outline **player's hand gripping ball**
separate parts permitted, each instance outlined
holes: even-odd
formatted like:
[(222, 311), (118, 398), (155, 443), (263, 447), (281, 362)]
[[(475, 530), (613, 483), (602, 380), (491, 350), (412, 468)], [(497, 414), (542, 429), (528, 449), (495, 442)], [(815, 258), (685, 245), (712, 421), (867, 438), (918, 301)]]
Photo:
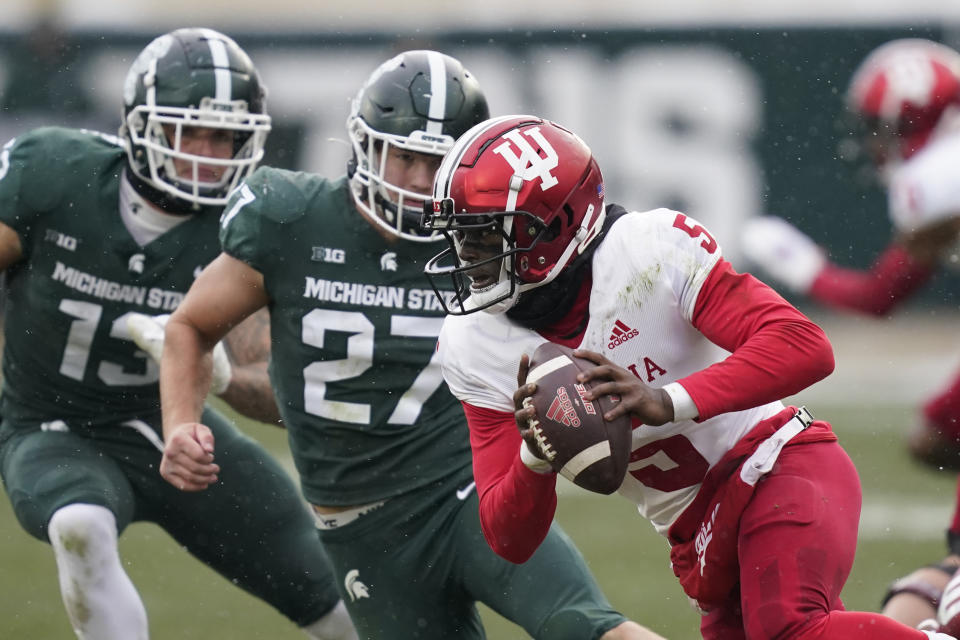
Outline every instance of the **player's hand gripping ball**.
[(578, 372), (596, 367), (594, 363), (574, 356), (571, 348), (548, 342), (538, 347), (531, 358), (527, 382), (536, 383), (537, 388), (533, 395), (525, 398), (524, 405), (531, 404), (535, 407), (537, 418), (529, 423), (537, 442), (540, 456), (549, 462), (555, 471), (580, 487), (597, 493), (608, 494), (615, 492), (621, 485), (626, 472), (630, 456), (632, 427), (629, 415), (624, 415), (609, 423), (602, 416), (620, 401), (617, 396), (604, 396), (589, 402), (583, 398), (591, 383), (581, 384), (576, 379)]

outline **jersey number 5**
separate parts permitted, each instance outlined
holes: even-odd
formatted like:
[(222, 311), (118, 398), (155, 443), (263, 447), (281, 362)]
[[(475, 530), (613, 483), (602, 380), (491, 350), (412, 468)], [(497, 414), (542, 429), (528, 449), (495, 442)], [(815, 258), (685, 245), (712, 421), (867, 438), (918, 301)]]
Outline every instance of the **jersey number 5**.
[(717, 249), (718, 245), (716, 241), (705, 228), (697, 224), (691, 224), (688, 218), (683, 214), (678, 213), (672, 226), (684, 232), (692, 238), (696, 239), (702, 235), (705, 237), (700, 246), (710, 254), (714, 253)]
[(628, 470), (631, 475), (644, 485), (665, 492), (672, 492), (701, 483), (709, 468), (709, 463), (686, 437), (681, 435), (675, 435), (654, 442), (634, 450), (631, 454)]

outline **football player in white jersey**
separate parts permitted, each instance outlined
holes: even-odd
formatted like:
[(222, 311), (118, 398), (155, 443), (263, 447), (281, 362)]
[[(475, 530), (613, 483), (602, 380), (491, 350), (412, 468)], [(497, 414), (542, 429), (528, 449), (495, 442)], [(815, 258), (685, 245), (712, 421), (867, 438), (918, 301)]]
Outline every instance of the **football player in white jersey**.
[[(762, 217), (749, 223), (743, 235), (745, 254), (788, 288), (833, 308), (883, 316), (928, 282), (941, 265), (957, 261), (960, 244), (960, 54), (947, 46), (922, 39), (901, 39), (884, 44), (869, 55), (854, 73), (847, 96), (848, 108), (866, 124), (868, 146), (881, 177), (888, 187), (889, 214), (896, 234), (869, 270), (858, 270), (835, 265), (810, 238), (779, 217)], [(913, 456), (937, 468), (960, 469), (960, 374), (924, 404), (920, 417), (907, 438)], [(884, 612), (911, 624), (934, 615), (945, 585), (960, 561), (960, 490), (958, 486), (958, 505), (947, 533), (948, 555), (940, 564), (922, 568), (895, 583), (885, 598)]]
[(813, 419), (805, 409), (784, 406), (780, 400), (827, 376), (834, 367), (832, 348), (821, 329), (757, 278), (733, 271), (710, 232), (684, 214), (666, 209), (635, 213), (605, 202), (601, 172), (585, 142), (561, 126), (535, 116), (507, 116), (482, 122), (462, 136), (441, 164), (423, 226), (443, 232), (450, 247), (427, 263), (426, 273), (436, 284), (452, 278), (455, 296), (449, 300), (438, 347), (447, 383), (463, 404), (468, 418), (483, 532), (494, 551), (515, 562), (524, 562), (544, 537), (556, 507), (556, 478), (528, 425), (536, 410), (523, 404), (535, 385), (525, 383), (531, 352), (545, 340), (573, 347), (598, 366), (580, 377), (601, 382), (585, 398), (617, 393), (622, 400), (605, 418), (629, 413), (634, 422), (631, 462), (619, 492), (670, 541), (672, 566), (684, 589), (704, 613), (700, 631), (706, 639), (767, 638), (946, 638), (950, 636), (916, 630), (880, 614), (844, 611), (839, 595), (853, 562), (861, 500), (857, 472), (827, 423)]

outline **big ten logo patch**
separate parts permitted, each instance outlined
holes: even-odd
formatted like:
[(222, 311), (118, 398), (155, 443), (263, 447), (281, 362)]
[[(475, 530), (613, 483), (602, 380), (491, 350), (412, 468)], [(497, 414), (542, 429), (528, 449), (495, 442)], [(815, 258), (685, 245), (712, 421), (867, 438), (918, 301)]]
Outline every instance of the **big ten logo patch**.
[(345, 250), (337, 248), (318, 246), (312, 247), (311, 261), (338, 264), (345, 264)]
[(75, 238), (52, 229), (47, 229), (45, 233), (44, 239), (49, 242), (53, 242), (57, 246), (70, 251), (76, 251), (78, 240)]

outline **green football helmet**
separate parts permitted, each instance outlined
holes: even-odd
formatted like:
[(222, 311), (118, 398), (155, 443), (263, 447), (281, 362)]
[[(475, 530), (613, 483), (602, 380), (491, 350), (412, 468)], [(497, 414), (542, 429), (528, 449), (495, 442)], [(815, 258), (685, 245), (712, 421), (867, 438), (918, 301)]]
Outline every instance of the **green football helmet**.
[(409, 151), (442, 156), (450, 149), (457, 138), (473, 126), (489, 117), (487, 102), (475, 78), (458, 60), (436, 51), (416, 50), (399, 54), (376, 69), (354, 99), (346, 127), (355, 153), (347, 169), (355, 205), (371, 220), (392, 234), (412, 241), (431, 241), (439, 238), (437, 233), (422, 232), (420, 226), (423, 204), (430, 196), (405, 189), (386, 180), (385, 169), (390, 146)]
[[(214, 30), (201, 28), (182, 28), (156, 38), (136, 58), (127, 74), (123, 90), (123, 121), (119, 131), (126, 144), (130, 167), (135, 176), (167, 198), (171, 195), (193, 207), (225, 205), (229, 192), (253, 171), (263, 156), (265, 140), (271, 127), (270, 118), (265, 111), (265, 91), (251, 59), (232, 39)], [(180, 145), (185, 126), (224, 130), (233, 136), (233, 157), (214, 158), (185, 152)], [(205, 181), (201, 165), (224, 168), (215, 181)], [(174, 164), (175, 159), (193, 169), (179, 175)]]

